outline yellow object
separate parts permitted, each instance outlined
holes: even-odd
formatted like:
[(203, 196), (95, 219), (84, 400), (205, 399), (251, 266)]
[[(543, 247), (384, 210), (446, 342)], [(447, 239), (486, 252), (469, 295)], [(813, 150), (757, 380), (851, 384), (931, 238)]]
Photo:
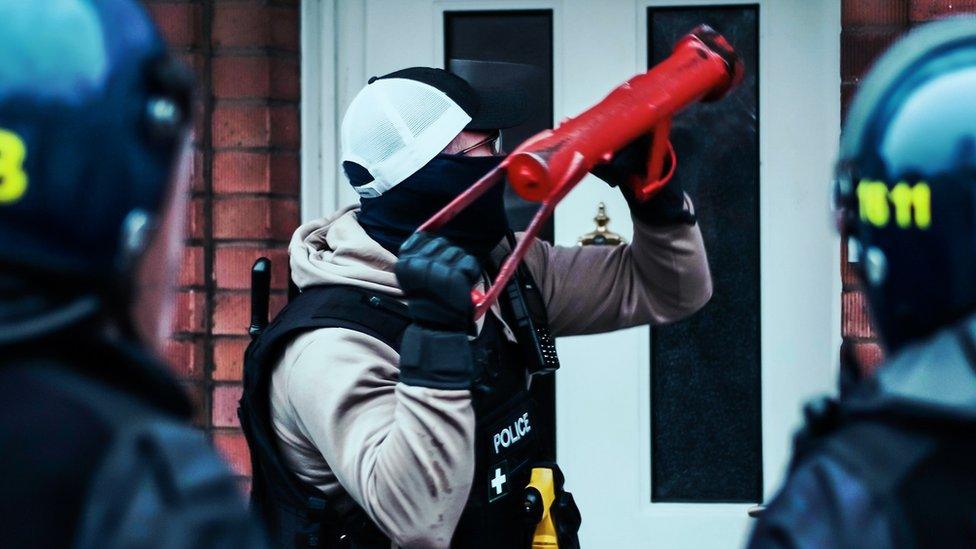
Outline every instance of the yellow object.
[(553, 470), (549, 468), (533, 468), (528, 486), (536, 489), (542, 495), (543, 509), (543, 514), (533, 534), (532, 549), (558, 549), (558, 543), (555, 525), (550, 512), (555, 496), (555, 484)]
[(903, 181), (897, 183), (891, 190), (885, 182), (865, 179), (860, 181), (857, 187), (860, 219), (880, 228), (888, 226), (893, 210), (895, 223), (902, 229), (909, 229), (914, 227), (925, 230), (931, 225), (931, 189), (925, 181), (910, 185)]
[(0, 204), (9, 204), (17, 201), (24, 195), (27, 189), (28, 181), (27, 175), (23, 169), (23, 162), (26, 156), (26, 148), (22, 139), (16, 134), (7, 130), (0, 129)]

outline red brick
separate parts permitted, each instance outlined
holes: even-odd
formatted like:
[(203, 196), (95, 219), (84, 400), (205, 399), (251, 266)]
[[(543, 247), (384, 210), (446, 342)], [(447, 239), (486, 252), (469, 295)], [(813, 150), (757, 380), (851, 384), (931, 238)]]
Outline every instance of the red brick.
[(229, 464), (234, 472), (241, 476), (251, 476), (251, 465), (249, 452), (245, 437), (241, 431), (231, 431), (227, 432), (222, 431), (213, 433), (213, 442), (215, 447)]
[(288, 265), (288, 252), (284, 247), (274, 249), (236, 246), (222, 246), (217, 248), (215, 256), (214, 276), (218, 289), (242, 289), (249, 290), (251, 286), (251, 269), (255, 261), (262, 256), (269, 258), (272, 262), (272, 277), (271, 282), (273, 288), (287, 289)]
[[(250, 307), (249, 294), (244, 292), (221, 292), (217, 293), (214, 304), (213, 334), (218, 335), (246, 335), (250, 320)], [(273, 317), (282, 309), (288, 298), (282, 294), (272, 294), (270, 301), (269, 315)]]
[(279, 57), (273, 59), (270, 66), (270, 98), (289, 101), (298, 101), (300, 98), (300, 68), (298, 58), (285, 58)]
[(911, 22), (923, 22), (955, 15), (976, 12), (976, 0), (911, 0), (910, 16)]
[(213, 180), (214, 191), (218, 193), (232, 193), (237, 192), (254, 193), (270, 191), (270, 154), (261, 152), (217, 152), (214, 156)]
[(260, 152), (222, 151), (214, 154), (214, 192), (219, 193), (268, 193), (298, 195), (300, 178), (299, 158), (297, 154), (285, 152)]
[(179, 279), (179, 286), (204, 286), (204, 251), (202, 247), (198, 246), (187, 246), (184, 250)]
[(859, 369), (864, 376), (870, 376), (874, 373), (884, 360), (884, 352), (879, 344), (872, 342), (854, 343), (854, 353)]
[(214, 370), (211, 377), (216, 381), (232, 381), (241, 382), (243, 373), (243, 356), (250, 339), (246, 337), (235, 337), (231, 338), (217, 338), (214, 343)]
[(270, 107), (262, 105), (252, 105), (226, 104), (218, 107), (214, 110), (212, 123), (214, 147), (222, 148), (233, 147), (266, 147), (270, 145), (272, 132)]
[(193, 198), (190, 202), (187, 214), (187, 220), (186, 234), (188, 238), (196, 239), (200, 239), (204, 238), (204, 228), (206, 224), (205, 207), (205, 202), (203, 198)]
[(212, 44), (216, 48), (237, 47), (265, 47), (271, 44), (271, 26), (270, 14), (260, 1), (251, 1), (242, 2), (221, 2), (215, 4), (213, 17)]
[(843, 333), (844, 337), (868, 338), (874, 336), (866, 301), (863, 293), (858, 291), (846, 291), (842, 296), (842, 315)]
[(219, 56), (214, 58), (212, 71), (213, 77), (212, 82), (215, 96), (222, 99), (265, 98), (297, 102), (300, 97), (300, 70), (297, 58), (283, 57), (271, 57), (259, 55), (236, 56)]
[(186, 2), (168, 2), (166, 3), (152, 3), (147, 6), (149, 13), (158, 26), (164, 38), (170, 46), (189, 47), (200, 44), (202, 35), (202, 19), (200, 6)]
[(164, 353), (164, 359), (172, 368), (177, 375), (183, 378), (194, 379), (198, 379), (202, 378), (204, 367), (204, 355), (202, 343), (191, 340), (171, 340), (166, 341)]
[(243, 147), (266, 147), (271, 146), (293, 150), (297, 150), (300, 145), (300, 134), (299, 115), (297, 107), (288, 105), (274, 106), (247, 104), (223, 104), (215, 109), (212, 122), (214, 146), (218, 148)]
[(214, 386), (212, 394), (211, 420), (214, 427), (240, 427), (237, 410), (242, 391), (242, 387), (239, 383)]
[(269, 96), (271, 87), (271, 79), (270, 58), (263, 56), (252, 56), (248, 57), (234, 56), (221, 56), (214, 58), (212, 71), (213, 77), (212, 82), (214, 95), (219, 98), (263, 98)]
[(298, 224), (299, 218), (298, 202), (294, 199), (264, 198), (238, 198), (220, 198), (214, 201), (214, 237), (218, 239), (268, 239), (282, 241), (287, 241)]
[(288, 7), (280, 7), (276, 8), (270, 8), (271, 26), (270, 35), (271, 45), (279, 49), (294, 52), (299, 52), (300, 33), (299, 14), (297, 9)]
[(907, 26), (908, 20), (908, 3), (904, 0), (842, 0), (842, 25), (845, 27), (857, 25), (896, 25)]
[(293, 150), (297, 150), (300, 146), (300, 120), (298, 108), (294, 106), (278, 106), (270, 108), (270, 125), (271, 129), (270, 144), (275, 147)]
[(841, 74), (842, 82), (859, 82), (862, 77), (872, 65), (878, 56), (882, 53), (895, 41), (901, 36), (901, 29), (873, 29), (869, 30), (861, 29), (856, 30), (846, 29), (841, 32)]
[(175, 310), (176, 317), (173, 324), (175, 333), (203, 333), (206, 328), (207, 309), (206, 304), (205, 295), (202, 291), (192, 290), (185, 290), (177, 293), (177, 304)]
[(244, 293), (234, 293), (218, 292), (214, 302), (214, 316), (213, 333), (217, 335), (246, 335), (249, 324), (250, 313), (249, 296)]
[(298, 196), (300, 191), (300, 159), (299, 154), (286, 152), (276, 152), (271, 155), (270, 164), (271, 169), (270, 178), (270, 192)]

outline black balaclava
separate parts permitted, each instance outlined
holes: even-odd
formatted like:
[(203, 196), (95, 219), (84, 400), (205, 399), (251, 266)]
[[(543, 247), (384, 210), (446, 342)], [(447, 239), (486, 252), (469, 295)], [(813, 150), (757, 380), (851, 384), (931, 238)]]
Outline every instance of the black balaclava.
[[(470, 156), (439, 154), (419, 170), (379, 197), (362, 199), (358, 220), (369, 236), (386, 249), (397, 255), (402, 244), (419, 226), (501, 162), (504, 157), (492, 156)], [(485, 260), (509, 230), (504, 204), (504, 185), (497, 184), (436, 232), (480, 260)], [(371, 179), (368, 173), (356, 164), (344, 163), (345, 170), (353, 186), (368, 183)]]

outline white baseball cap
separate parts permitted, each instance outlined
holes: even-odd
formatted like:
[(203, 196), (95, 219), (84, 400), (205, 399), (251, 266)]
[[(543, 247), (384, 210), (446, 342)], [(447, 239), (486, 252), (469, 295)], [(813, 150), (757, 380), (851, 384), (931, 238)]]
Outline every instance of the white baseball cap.
[(351, 173), (351, 163), (368, 172), (368, 181), (353, 181), (354, 189), (364, 198), (378, 197), (410, 176), (436, 156), (463, 130), (496, 130), (515, 126), (527, 119), (528, 111), (524, 91), (512, 88), (475, 90), (465, 79), (441, 69), (414, 67), (371, 79), (352, 101), (343, 118), (340, 135), (341, 159), (347, 175)]

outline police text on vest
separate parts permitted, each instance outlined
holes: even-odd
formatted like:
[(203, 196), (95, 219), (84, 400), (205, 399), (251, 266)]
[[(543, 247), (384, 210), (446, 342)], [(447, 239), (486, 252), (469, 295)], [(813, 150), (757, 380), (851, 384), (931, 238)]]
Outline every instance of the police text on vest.
[(522, 416), (513, 421), (512, 425), (505, 427), (493, 435), (494, 452), (498, 455), (500, 447), (507, 448), (517, 442), (524, 436), (531, 431), (531, 427), (529, 417), (529, 413), (525, 412)]

